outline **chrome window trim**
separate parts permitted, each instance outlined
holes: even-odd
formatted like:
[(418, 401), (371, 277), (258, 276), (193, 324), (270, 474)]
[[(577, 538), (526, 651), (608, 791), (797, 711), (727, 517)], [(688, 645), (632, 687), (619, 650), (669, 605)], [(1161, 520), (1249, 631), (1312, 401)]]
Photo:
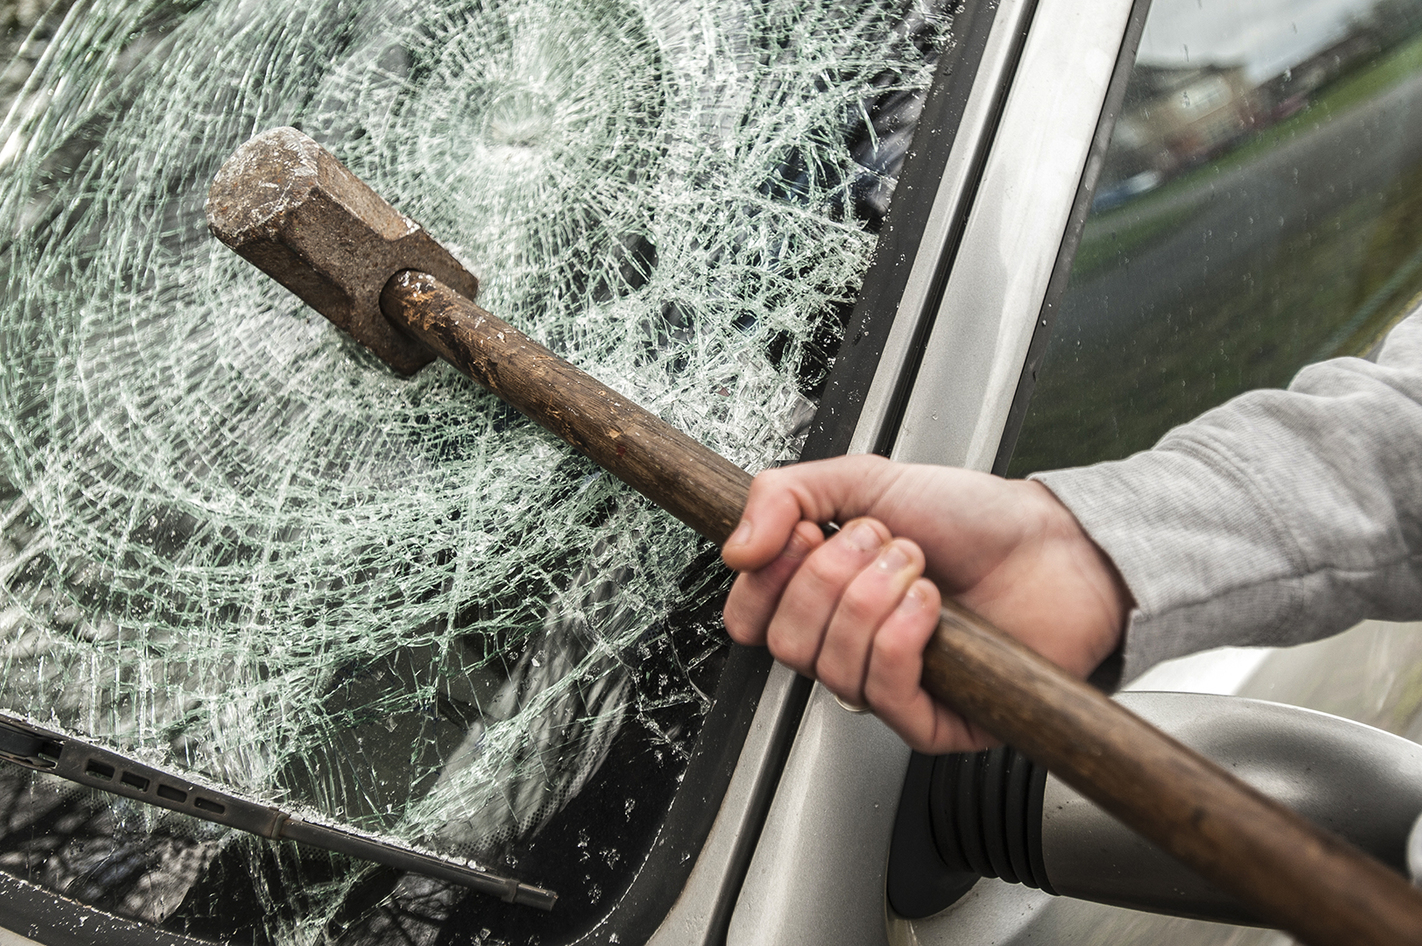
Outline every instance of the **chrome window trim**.
[(992, 466), (1093, 143), (1133, 9), (1133, 0), (1106, 0), (1090, 4), (1040, 0), (959, 251), (934, 320), (910, 400), (906, 406), (892, 455), (904, 461), (957, 465), (986, 471)]
[(917, 341), (936, 310), (938, 277), (951, 263), (952, 254), (958, 247), (951, 242), (952, 231), (971, 202), (982, 152), (990, 145), (1001, 101), (1001, 90), (1010, 82), (1035, 0), (1001, 0), (964, 113), (957, 140), (944, 161), (930, 215), (882, 352), (847, 453), (869, 453), (892, 436), (897, 398), (903, 388), (906, 372), (913, 372), (917, 355)]

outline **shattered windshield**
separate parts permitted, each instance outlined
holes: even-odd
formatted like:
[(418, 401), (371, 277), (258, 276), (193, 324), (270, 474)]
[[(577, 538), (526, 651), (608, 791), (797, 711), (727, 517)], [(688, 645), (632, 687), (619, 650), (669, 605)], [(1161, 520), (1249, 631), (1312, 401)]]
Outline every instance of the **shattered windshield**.
[[(859, 282), (949, 21), (932, 8), (904, 2), (509, 0), (312, 0), (80, 0), (46, 14), (6, 75), (13, 104), (0, 132), (0, 425), (0, 708), (258, 799), (490, 867), (595, 906), (628, 882), (663, 810), (683, 772), (728, 656), (713, 603), (726, 578), (694, 534), (440, 363), (403, 379), (206, 234), (202, 198), (219, 163), (253, 133), (296, 124), (458, 255), (481, 280), (480, 304), (739, 464), (753, 470), (792, 459)], [(137, 804), (84, 793), (7, 765), (0, 773), (0, 868), (93, 905), (181, 930), (261, 942), (373, 941), (433, 928), (464, 909), (472, 942), (506, 941), (479, 924), (502, 904), (337, 856), (291, 849)], [(571, 819), (568, 806), (590, 796), (598, 803)]]

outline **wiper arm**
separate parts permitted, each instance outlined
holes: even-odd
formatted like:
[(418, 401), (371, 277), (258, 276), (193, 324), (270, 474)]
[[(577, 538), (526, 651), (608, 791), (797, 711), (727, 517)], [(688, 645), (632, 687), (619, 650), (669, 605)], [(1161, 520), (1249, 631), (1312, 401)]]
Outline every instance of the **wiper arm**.
[(555, 892), (369, 836), (305, 820), (297, 815), (190, 780), (101, 747), (79, 737), (54, 731), (0, 710), (0, 758), (100, 790), (175, 811), (271, 839), (283, 839), (437, 878), (514, 903), (551, 911), (557, 897)]

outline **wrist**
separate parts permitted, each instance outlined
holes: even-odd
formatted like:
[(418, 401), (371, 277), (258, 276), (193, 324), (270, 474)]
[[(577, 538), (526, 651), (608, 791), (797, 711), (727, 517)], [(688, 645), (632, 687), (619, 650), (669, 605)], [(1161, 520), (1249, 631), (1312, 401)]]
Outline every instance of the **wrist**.
[(1041, 522), (1040, 528), (1045, 542), (1058, 546), (1061, 551), (1055, 558), (1063, 563), (1082, 584), (1090, 599), (1096, 602), (1099, 609), (1099, 628), (1104, 642), (1109, 640), (1111, 646), (1104, 649), (1103, 658), (1119, 650), (1130, 615), (1135, 606), (1134, 598), (1122, 574), (1108, 554), (1090, 536), (1070, 509), (1046, 485), (1034, 480), (1022, 482), (1032, 492)]

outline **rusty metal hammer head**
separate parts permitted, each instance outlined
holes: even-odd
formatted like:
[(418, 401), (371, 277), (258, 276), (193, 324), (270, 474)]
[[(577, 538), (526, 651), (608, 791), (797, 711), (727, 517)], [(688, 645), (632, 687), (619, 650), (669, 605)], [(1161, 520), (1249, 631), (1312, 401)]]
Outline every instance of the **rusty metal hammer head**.
[(292, 127), (270, 130), (246, 142), (220, 167), (204, 205), (211, 230), (226, 245), (270, 275), (401, 373), (412, 373), (436, 357), (428, 348), (394, 328), (381, 312), (379, 298), (387, 282), (403, 269), (427, 273), (473, 300), (479, 281), (415, 222), (401, 214), (312, 139)]

